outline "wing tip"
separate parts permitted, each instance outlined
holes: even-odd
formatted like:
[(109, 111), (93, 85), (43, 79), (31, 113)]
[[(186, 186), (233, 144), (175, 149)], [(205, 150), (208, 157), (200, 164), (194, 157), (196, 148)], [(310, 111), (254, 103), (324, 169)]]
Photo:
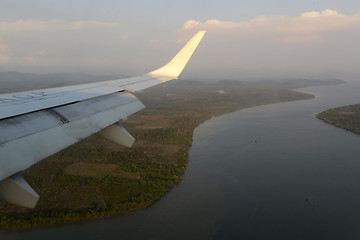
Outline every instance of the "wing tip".
[(207, 31), (205, 30), (201, 30), (194, 34), (193, 36), (171, 61), (162, 67), (146, 74), (147, 75), (158, 78), (164, 82), (167, 81), (174, 79), (177, 79), (183, 70), (201, 41), (203, 37)]

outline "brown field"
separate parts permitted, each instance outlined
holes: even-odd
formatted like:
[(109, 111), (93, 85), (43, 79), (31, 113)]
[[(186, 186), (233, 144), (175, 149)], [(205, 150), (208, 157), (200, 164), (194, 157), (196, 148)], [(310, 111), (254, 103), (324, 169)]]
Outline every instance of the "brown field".
[(118, 168), (118, 165), (112, 164), (93, 163), (89, 163), (79, 162), (70, 165), (65, 168), (64, 171), (65, 174), (73, 175), (77, 175), (89, 177), (101, 177), (109, 175), (112, 172)]
[(353, 115), (357, 113), (353, 112), (339, 112), (339, 114), (348, 115)]

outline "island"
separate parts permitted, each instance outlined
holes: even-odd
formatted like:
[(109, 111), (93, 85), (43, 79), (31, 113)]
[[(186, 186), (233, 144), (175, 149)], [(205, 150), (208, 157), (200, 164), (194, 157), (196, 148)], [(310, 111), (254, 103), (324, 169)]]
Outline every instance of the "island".
[[(338, 84), (338, 81), (308, 81), (304, 80), (245, 82), (231, 80), (214, 82), (183, 80), (171, 82), (151, 88), (135, 94), (146, 106), (145, 109), (131, 116), (122, 123), (135, 138), (136, 142), (132, 148), (128, 148), (114, 144), (96, 135), (91, 136), (72, 146), (34, 165), (21, 174), (41, 197), (35, 209), (27, 209), (4, 202), (0, 202), (0, 229), (14, 229), (82, 221), (92, 219), (121, 214), (150, 206), (181, 180), (182, 175), (185, 171), (191, 145), (194, 128), (207, 119), (226, 113), (259, 105), (314, 98), (314, 96), (293, 90), (302, 87), (329, 84)], [(347, 116), (351, 116), (352, 110), (347, 110)]]
[(336, 126), (347, 130), (355, 133), (360, 134), (360, 104), (354, 104), (356, 105), (352, 105), (329, 109), (318, 114), (317, 113), (317, 117), (325, 122)]

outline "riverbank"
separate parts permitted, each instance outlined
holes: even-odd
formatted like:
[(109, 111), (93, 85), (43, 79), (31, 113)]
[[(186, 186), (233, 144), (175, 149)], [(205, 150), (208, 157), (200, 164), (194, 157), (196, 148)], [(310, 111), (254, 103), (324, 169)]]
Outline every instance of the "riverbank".
[(167, 192), (180, 179), (185, 167), (192, 141), (192, 136), (194, 128), (207, 119), (224, 113), (258, 105), (313, 98), (312, 95), (292, 91), (292, 89), (311, 85), (307, 83), (288, 84), (271, 82), (265, 83), (251, 83), (227, 81), (212, 84), (190, 81), (185, 81), (166, 84), (138, 94), (139, 99), (146, 105), (146, 109), (130, 117), (124, 124), (137, 140), (133, 148), (125, 148), (106, 141), (96, 136), (91, 137), (33, 166), (22, 174), (41, 196), (38, 206), (32, 210), (20, 208), (6, 203), (0, 203), (1, 220), (0, 225), (1, 229), (11, 229), (72, 222), (112, 215), (119, 214), (149, 206)]

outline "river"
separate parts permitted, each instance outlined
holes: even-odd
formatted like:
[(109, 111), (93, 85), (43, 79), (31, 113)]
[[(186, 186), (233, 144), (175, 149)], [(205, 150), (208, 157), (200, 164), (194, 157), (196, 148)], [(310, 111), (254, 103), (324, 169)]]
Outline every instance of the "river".
[(120, 216), (81, 223), (10, 232), (0, 232), (0, 240), (27, 239), (88, 239), (246, 239), (360, 239), (360, 136), (332, 126), (317, 119), (314, 114), (330, 108), (350, 104), (360, 103), (360, 83), (352, 82), (346, 84), (305, 88), (301, 90), (315, 95), (315, 99), (266, 105), (242, 110), (210, 119), (196, 128), (187, 168), (182, 180), (171, 191), (149, 208)]

